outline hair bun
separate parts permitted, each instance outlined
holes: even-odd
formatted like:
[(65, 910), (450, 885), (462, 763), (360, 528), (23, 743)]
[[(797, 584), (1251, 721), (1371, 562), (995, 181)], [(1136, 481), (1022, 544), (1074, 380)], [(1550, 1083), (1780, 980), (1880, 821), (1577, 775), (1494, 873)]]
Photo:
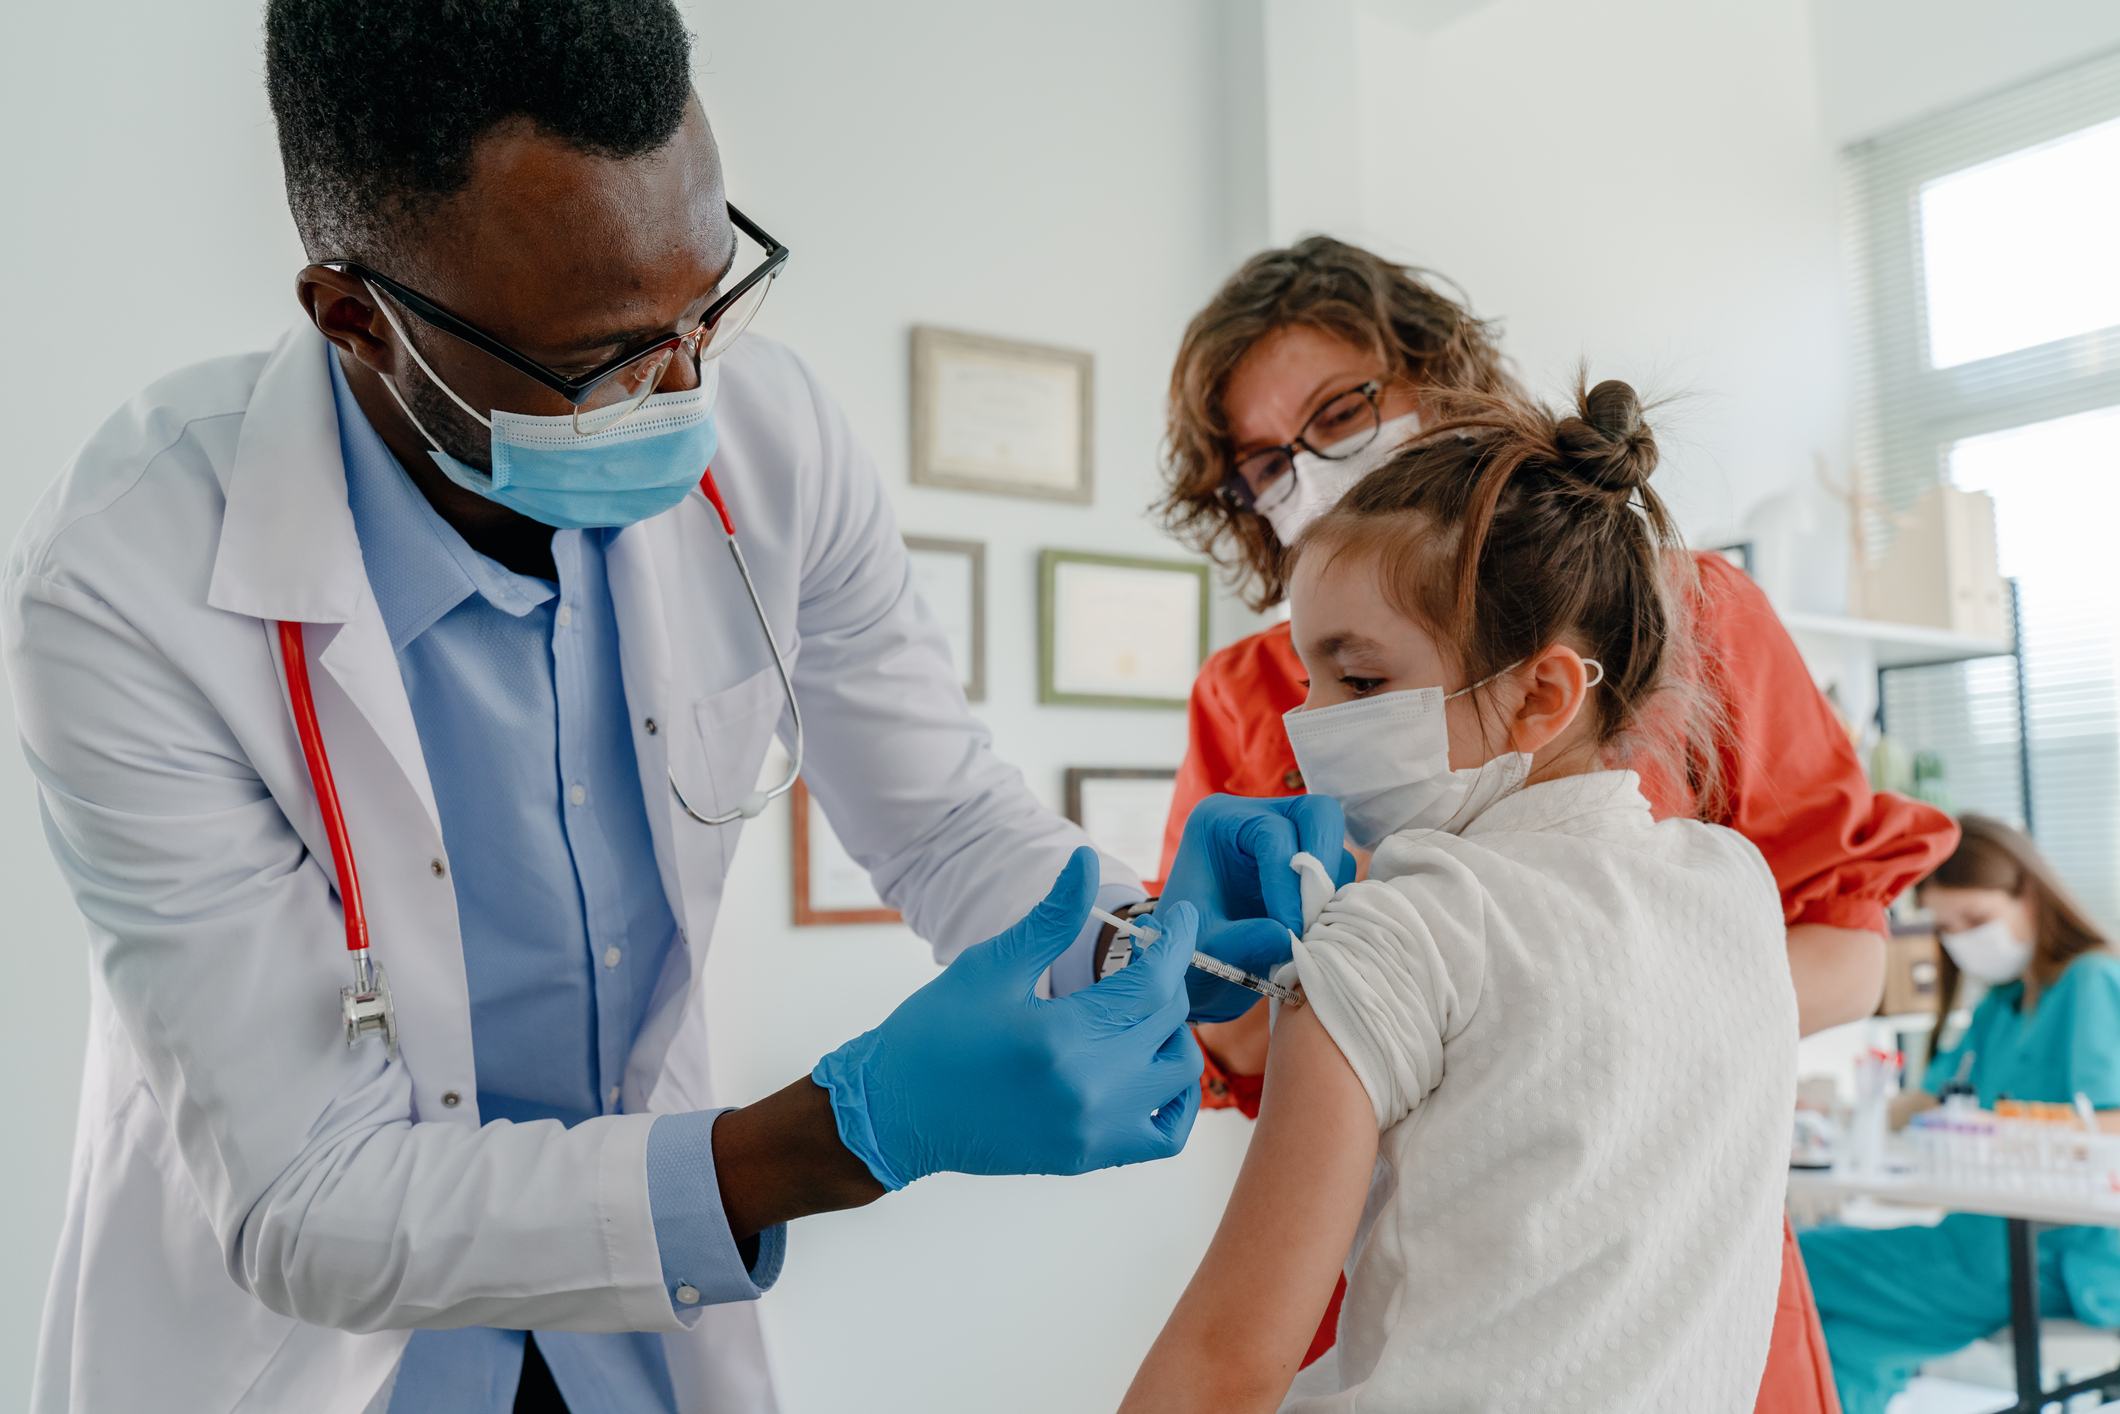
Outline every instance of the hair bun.
[(1555, 427), (1556, 446), (1569, 461), (1571, 471), (1606, 491), (1629, 495), (1647, 483), (1659, 460), (1653, 435), (1643, 419), (1641, 403), (1632, 387), (1621, 380), (1607, 380), (1585, 393), (1578, 393), (1578, 414), (1561, 419)]

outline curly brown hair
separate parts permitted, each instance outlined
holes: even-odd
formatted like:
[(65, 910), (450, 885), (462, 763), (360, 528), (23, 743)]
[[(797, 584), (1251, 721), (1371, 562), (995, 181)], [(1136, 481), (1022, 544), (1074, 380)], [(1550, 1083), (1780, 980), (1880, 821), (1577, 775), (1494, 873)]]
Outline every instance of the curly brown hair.
[(1232, 507), (1219, 494), (1233, 451), (1221, 394), (1230, 376), (1259, 339), (1281, 328), (1306, 325), (1376, 353), (1395, 379), (1431, 388), (1509, 396), (1521, 392), (1504, 367), (1494, 327), (1433, 287), (1431, 275), (1327, 236), (1312, 236), (1290, 247), (1265, 251), (1245, 262), (1189, 324), (1173, 370), (1169, 402), (1164, 496), (1156, 507), (1171, 533), (1216, 561), (1253, 609), (1266, 609), (1284, 598), (1289, 557), (1265, 519)]

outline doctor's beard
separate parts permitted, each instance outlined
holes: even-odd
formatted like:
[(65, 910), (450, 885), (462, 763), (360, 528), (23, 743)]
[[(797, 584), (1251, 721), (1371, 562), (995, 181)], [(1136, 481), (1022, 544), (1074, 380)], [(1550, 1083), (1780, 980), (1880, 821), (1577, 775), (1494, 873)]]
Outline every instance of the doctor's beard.
[(428, 435), (419, 439), (425, 443), (432, 439), (444, 453), (490, 476), (492, 465), (489, 430), (472, 417), (447, 394), (433, 383), (415, 361), (407, 356), (400, 365), (403, 371), (396, 380), (398, 391), (418, 424), (412, 429), (417, 436), (423, 427)]

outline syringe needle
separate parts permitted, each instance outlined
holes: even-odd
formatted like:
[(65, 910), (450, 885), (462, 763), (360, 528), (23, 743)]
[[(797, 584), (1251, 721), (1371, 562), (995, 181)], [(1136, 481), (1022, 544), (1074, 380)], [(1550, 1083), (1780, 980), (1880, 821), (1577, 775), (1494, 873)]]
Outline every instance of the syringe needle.
[[(1236, 985), (1287, 1004), (1301, 1004), (1294, 990), (1268, 979), (1252, 974), (1196, 949), (1191, 956), (1191, 966)], [(1159, 933), (1152, 923), (1142, 924), (1120, 918), (1094, 905), (1090, 911), (1093, 916), (1112, 926), (1120, 936), (1134, 936)]]

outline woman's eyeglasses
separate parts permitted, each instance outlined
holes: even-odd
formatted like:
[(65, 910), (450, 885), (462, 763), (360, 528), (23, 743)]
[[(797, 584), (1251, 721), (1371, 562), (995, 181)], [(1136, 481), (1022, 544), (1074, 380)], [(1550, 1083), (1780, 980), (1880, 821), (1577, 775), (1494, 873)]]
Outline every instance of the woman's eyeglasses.
[(1383, 384), (1373, 380), (1331, 398), (1306, 421), (1296, 438), (1288, 444), (1258, 450), (1239, 460), (1217, 489), (1225, 504), (1238, 511), (1255, 512), (1260, 498), (1293, 469), (1294, 456), (1305, 451), (1327, 460), (1340, 460), (1356, 455), (1374, 441), (1381, 423), (1378, 399)]

